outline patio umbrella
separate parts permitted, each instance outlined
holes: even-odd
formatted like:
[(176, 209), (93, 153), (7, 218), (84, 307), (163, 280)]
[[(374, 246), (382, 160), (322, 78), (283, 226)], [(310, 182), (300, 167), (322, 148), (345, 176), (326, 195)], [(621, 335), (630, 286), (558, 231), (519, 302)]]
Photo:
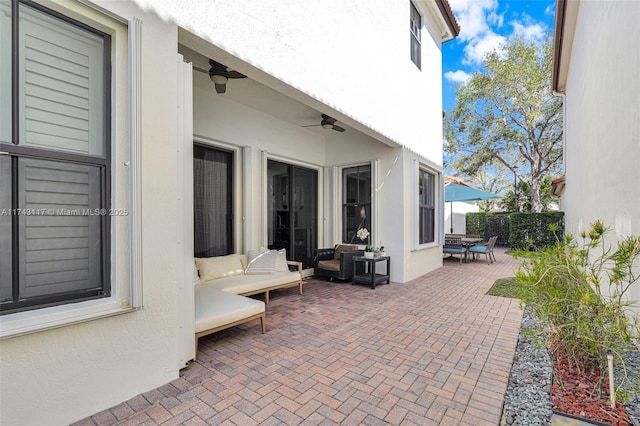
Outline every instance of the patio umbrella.
[(474, 201), (490, 199), (501, 198), (501, 196), (464, 185), (463, 185), (450, 182), (445, 185), (445, 202), (450, 202), (451, 214), (451, 233), (453, 233), (453, 222), (452, 201)]

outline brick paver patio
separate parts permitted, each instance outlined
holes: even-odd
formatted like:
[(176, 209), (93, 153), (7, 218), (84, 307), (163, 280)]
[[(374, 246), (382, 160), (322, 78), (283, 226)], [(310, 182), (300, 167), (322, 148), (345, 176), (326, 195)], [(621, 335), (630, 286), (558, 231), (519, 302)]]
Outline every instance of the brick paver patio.
[(295, 288), (275, 291), (267, 308), (267, 334), (261, 334), (258, 320), (201, 338), (196, 362), (182, 371), (179, 379), (77, 423), (81, 425), (140, 424), (209, 424), (213, 425), (296, 424), (486, 425), (499, 425), (505, 391), (516, 344), (522, 314), (517, 300), (490, 296), (485, 294), (497, 278), (512, 276), (516, 262), (498, 248), (496, 264), (488, 265), (483, 261), (460, 265), (457, 261), (445, 260), (443, 268), (404, 284), (378, 285), (375, 290), (346, 283), (311, 279), (306, 282), (302, 297)]

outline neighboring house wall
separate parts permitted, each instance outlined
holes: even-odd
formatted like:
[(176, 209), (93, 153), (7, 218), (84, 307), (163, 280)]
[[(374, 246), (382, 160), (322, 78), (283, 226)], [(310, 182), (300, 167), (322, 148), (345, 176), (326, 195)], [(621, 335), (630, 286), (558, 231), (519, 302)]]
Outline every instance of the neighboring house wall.
[[(470, 202), (446, 202), (445, 205), (445, 226), (444, 224), (445, 233), (466, 234), (466, 214), (472, 212), (479, 212), (479, 206)], [(453, 228), (451, 224), (453, 218)]]
[[(615, 238), (640, 234), (640, 189), (638, 171), (640, 159), (640, 51), (637, 47), (640, 42), (640, 1), (614, 2), (581, 1), (567, 2), (562, 41), (561, 62), (554, 64), (558, 70), (556, 89), (565, 93), (565, 153), (566, 185), (562, 198), (561, 207), (565, 212), (566, 230), (575, 234), (588, 229), (591, 223), (599, 219), (612, 228), (611, 242), (615, 244)], [(640, 300), (640, 290), (637, 285), (630, 298)], [(565, 2), (559, 2), (561, 8)]]

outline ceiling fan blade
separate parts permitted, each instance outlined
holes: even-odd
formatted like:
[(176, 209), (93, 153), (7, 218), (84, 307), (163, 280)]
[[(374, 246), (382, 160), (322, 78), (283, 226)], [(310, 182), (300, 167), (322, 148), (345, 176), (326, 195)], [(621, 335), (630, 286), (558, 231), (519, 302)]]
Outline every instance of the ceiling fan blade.
[(344, 132), (345, 130), (345, 129), (339, 126), (335, 125), (333, 125), (332, 130), (334, 130), (340, 132)]
[(220, 94), (222, 94), (226, 92), (226, 84), (215, 84), (215, 88), (217, 93)]
[(247, 78), (248, 77), (244, 75), (237, 71), (233, 70), (228, 70), (227, 73), (227, 77), (231, 79)]

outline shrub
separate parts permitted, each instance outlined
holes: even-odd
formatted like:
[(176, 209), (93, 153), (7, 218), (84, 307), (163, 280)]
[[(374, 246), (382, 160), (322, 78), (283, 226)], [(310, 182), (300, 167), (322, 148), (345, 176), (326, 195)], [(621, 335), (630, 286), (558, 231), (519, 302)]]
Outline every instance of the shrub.
[(568, 362), (582, 371), (593, 370), (599, 367), (606, 372), (607, 353), (609, 349), (620, 362), (623, 353), (636, 347), (635, 337), (638, 330), (638, 315), (631, 312), (631, 302), (627, 297), (628, 290), (638, 279), (636, 263), (640, 255), (640, 238), (629, 237), (619, 242), (615, 250), (606, 244), (604, 236), (608, 231), (601, 221), (591, 225), (590, 232), (582, 234), (580, 243), (571, 235), (567, 235), (562, 241), (558, 240), (555, 245), (533, 253), (518, 253), (524, 259), (516, 274), (518, 281), (518, 295), (547, 325), (555, 356), (566, 356)]
[[(556, 212), (530, 213), (514, 213), (509, 215), (510, 219), (509, 240), (511, 247), (522, 249), (538, 248), (552, 246), (557, 242), (557, 235), (563, 235), (564, 231), (564, 212), (554, 211)], [(549, 225), (554, 225), (555, 229), (552, 231)]]

